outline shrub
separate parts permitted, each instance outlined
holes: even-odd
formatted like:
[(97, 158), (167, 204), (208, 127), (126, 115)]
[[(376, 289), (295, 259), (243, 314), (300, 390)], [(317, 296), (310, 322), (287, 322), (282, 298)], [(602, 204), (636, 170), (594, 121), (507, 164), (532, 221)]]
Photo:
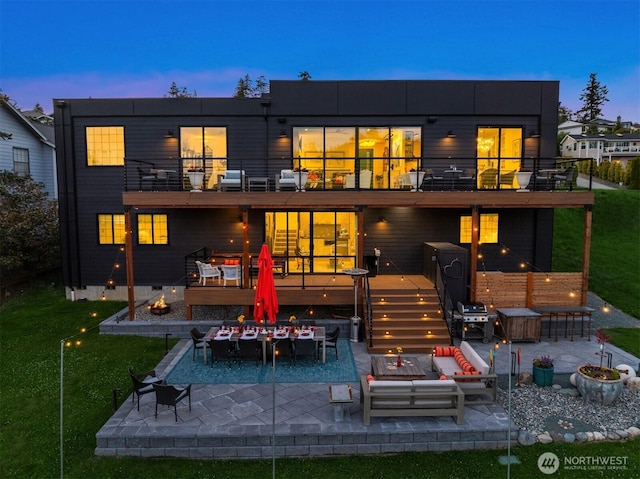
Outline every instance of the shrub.
[(630, 160), (627, 166), (628, 176), (628, 184), (630, 189), (634, 189), (636, 190), (640, 189), (640, 157), (637, 157)]

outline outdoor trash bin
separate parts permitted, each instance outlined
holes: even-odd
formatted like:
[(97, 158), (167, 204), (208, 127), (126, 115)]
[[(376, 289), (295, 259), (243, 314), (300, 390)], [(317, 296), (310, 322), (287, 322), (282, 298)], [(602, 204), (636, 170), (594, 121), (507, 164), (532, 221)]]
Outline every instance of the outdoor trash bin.
[(351, 320), (350, 341), (353, 342), (358, 342), (361, 318), (357, 317), (352, 317)]

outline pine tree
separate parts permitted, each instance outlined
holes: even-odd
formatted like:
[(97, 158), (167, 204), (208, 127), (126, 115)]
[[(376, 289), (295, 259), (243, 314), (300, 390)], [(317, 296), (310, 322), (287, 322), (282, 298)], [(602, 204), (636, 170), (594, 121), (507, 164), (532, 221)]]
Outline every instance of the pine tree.
[(605, 102), (609, 101), (607, 97), (608, 93), (608, 90), (606, 86), (602, 86), (597, 80), (597, 73), (591, 73), (589, 81), (579, 98), (583, 102), (583, 106), (577, 113), (578, 119), (583, 123), (587, 123), (590, 125), (588, 131), (591, 133), (595, 133), (597, 128), (594, 122), (602, 113), (601, 107)]

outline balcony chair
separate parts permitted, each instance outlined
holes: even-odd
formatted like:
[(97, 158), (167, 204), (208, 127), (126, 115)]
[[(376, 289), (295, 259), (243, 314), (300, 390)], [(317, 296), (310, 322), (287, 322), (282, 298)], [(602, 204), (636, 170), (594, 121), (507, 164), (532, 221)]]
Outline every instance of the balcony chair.
[(500, 175), (500, 187), (506, 189), (513, 188), (513, 184), (515, 177), (516, 170), (514, 170)]
[(241, 269), (241, 265), (221, 265), (220, 267), (222, 271), (223, 286), (227, 286), (227, 281), (235, 281), (237, 287), (240, 287)]
[(207, 263), (203, 263), (199, 261), (195, 261), (200, 275), (199, 282), (201, 285), (206, 286), (207, 278), (212, 278), (214, 281), (216, 277), (220, 281), (222, 274), (218, 266), (213, 266)]
[(227, 170), (223, 175), (219, 175), (218, 180), (218, 191), (225, 191), (230, 188), (234, 189), (238, 189), (244, 192), (245, 186), (245, 170)]
[(162, 384), (153, 384), (153, 388), (156, 393), (156, 397), (155, 418), (157, 419), (158, 404), (170, 406), (174, 408), (175, 419), (176, 423), (178, 419), (177, 410), (177, 405), (182, 399), (189, 398), (189, 411), (191, 411), (191, 384), (184, 388), (180, 388), (172, 385)]
[(340, 334), (340, 327), (338, 326), (335, 330), (327, 334), (325, 341), (325, 348), (332, 348), (335, 350), (336, 360), (338, 360), (338, 351), (337, 347), (338, 341)]
[(165, 382), (156, 376), (155, 370), (138, 373), (129, 368), (129, 374), (132, 380), (133, 386), (132, 403), (137, 395), (137, 409), (139, 412), (140, 396), (153, 392), (153, 384), (159, 384)]
[(144, 172), (142, 168), (138, 166), (137, 170), (139, 182), (139, 191), (144, 191), (144, 185), (146, 184), (150, 185), (150, 190), (154, 190), (156, 186), (157, 176), (150, 172)]
[(574, 164), (565, 170), (553, 176), (553, 180), (558, 184), (563, 184), (569, 186), (569, 190), (572, 191), (573, 187), (573, 180), (575, 168), (576, 168)]
[(489, 168), (480, 174), (480, 189), (495, 189), (497, 185), (497, 176), (498, 170), (495, 168)]
[(296, 185), (294, 175), (294, 171), (289, 169), (285, 169), (275, 176), (275, 185), (276, 191), (280, 191), (282, 189), (296, 189)]
[(195, 327), (190, 330), (190, 334), (193, 342), (193, 348), (192, 361), (195, 361), (196, 350), (200, 349), (204, 351), (204, 347), (205, 343), (204, 338), (206, 334), (200, 331)]

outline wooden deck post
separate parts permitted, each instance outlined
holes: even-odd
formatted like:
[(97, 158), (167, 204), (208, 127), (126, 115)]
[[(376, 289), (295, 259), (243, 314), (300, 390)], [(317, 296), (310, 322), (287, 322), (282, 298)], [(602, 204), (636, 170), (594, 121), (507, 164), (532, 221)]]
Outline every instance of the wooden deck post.
[(472, 209), (471, 241), (470, 258), (470, 301), (475, 303), (476, 299), (477, 276), (478, 254), (479, 226), (479, 214), (478, 207), (474, 205)]
[(128, 320), (132, 322), (135, 318), (135, 304), (134, 281), (133, 252), (133, 236), (131, 216), (131, 209), (126, 207), (124, 216), (125, 222), (125, 252), (126, 272), (127, 284), (128, 306)]
[(581, 300), (580, 306), (584, 306), (587, 304), (588, 282), (590, 262), (590, 245), (592, 230), (592, 206), (590, 205), (585, 206), (583, 250), (582, 275)]

